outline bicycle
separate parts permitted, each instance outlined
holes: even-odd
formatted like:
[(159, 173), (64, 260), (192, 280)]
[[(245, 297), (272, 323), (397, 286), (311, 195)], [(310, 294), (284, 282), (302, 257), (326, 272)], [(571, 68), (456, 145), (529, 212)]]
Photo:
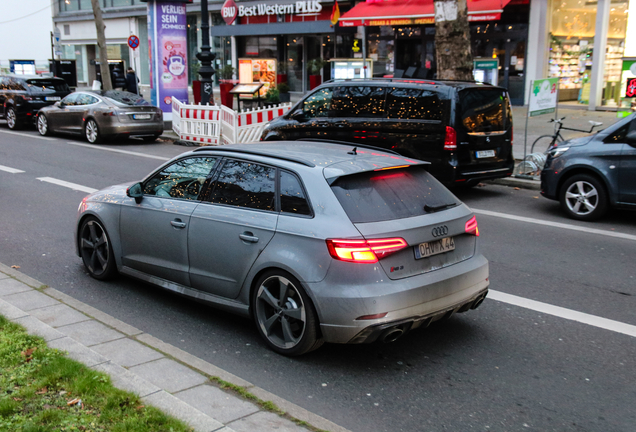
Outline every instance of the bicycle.
[(550, 135), (543, 135), (539, 137), (533, 142), (530, 153), (534, 153), (535, 145), (539, 149), (546, 148), (542, 153), (547, 153), (550, 148), (554, 145), (565, 140), (561, 134), (561, 130), (566, 130), (589, 133), (592, 133), (594, 128), (602, 125), (604, 123), (590, 120), (589, 122), (591, 125), (590, 130), (585, 130), (566, 127), (562, 124), (565, 117), (558, 119), (550, 119), (549, 123), (558, 123), (558, 127), (554, 134)]

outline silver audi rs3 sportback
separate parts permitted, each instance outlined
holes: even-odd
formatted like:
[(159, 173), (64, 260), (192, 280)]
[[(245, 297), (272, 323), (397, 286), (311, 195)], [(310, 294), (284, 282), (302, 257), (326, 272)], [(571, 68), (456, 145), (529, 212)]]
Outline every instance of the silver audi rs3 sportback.
[(298, 141), (203, 147), (176, 157), (139, 182), (109, 187), (85, 197), (79, 206), (75, 239), (77, 252), (91, 276), (102, 281), (120, 273), (138, 278), (178, 293), (254, 319), (258, 330), (270, 349), (285, 355), (299, 355), (317, 348), (324, 342), (347, 343), (391, 342), (411, 330), (477, 307), (486, 296), (489, 284), (488, 263), (479, 250), (477, 221), (472, 211), (426, 171), (427, 163), (384, 150), (348, 143)]

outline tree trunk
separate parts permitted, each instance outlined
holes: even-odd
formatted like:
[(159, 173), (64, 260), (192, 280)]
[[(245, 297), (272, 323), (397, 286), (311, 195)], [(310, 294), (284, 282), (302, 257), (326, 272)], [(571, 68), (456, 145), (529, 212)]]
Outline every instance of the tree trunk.
[(95, 18), (95, 23), (97, 35), (97, 42), (99, 49), (99, 57), (102, 86), (102, 90), (113, 90), (108, 60), (105, 33), (105, 25), (103, 21), (101, 8), (99, 4), (99, 0), (91, 0), (93, 10)]
[(435, 37), (437, 68), (437, 79), (458, 80), (473, 80), (473, 61), (471, 49), (470, 33), (467, 16), (467, 5), (466, 0), (446, 0), (444, 1), (435, 1)]

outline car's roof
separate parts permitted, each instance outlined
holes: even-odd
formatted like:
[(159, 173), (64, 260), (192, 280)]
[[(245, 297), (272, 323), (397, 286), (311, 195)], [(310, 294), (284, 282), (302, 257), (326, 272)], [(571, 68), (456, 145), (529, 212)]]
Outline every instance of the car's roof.
[(0, 77), (4, 77), (20, 79), (24, 79), (33, 80), (33, 79), (40, 80), (58, 80), (63, 81), (63, 79), (58, 77), (49, 77), (38, 75), (31, 75), (9, 74), (2, 74)]
[(356, 79), (336, 79), (327, 81), (323, 84), (352, 83), (361, 85), (394, 84), (405, 84), (419, 86), (427, 86), (450, 87), (455, 88), (459, 90), (471, 88), (490, 89), (503, 89), (502, 87), (492, 86), (491, 84), (487, 84), (474, 81), (433, 80), (413, 78), (358, 78)]
[(202, 147), (193, 151), (197, 153), (207, 152), (217, 154), (226, 153), (226, 155), (251, 155), (299, 164), (309, 167), (323, 167), (326, 178), (333, 178), (357, 172), (383, 169), (398, 166), (428, 164), (424, 162), (379, 149), (354, 143), (342, 143), (311, 141), (275, 141), (271, 142), (260, 142), (245, 144), (234, 144), (215, 147)]

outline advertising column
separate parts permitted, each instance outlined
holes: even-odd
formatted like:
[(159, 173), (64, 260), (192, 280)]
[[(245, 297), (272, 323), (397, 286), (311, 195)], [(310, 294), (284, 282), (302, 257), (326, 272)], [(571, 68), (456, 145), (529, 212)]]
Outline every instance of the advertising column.
[(149, 0), (147, 5), (148, 9), (148, 31), (151, 101), (153, 105), (161, 108), (164, 113), (164, 120), (170, 121), (172, 116), (171, 97), (173, 96), (180, 101), (188, 103), (187, 40), (186, 3), (176, 2), (166, 2), (159, 0)]

